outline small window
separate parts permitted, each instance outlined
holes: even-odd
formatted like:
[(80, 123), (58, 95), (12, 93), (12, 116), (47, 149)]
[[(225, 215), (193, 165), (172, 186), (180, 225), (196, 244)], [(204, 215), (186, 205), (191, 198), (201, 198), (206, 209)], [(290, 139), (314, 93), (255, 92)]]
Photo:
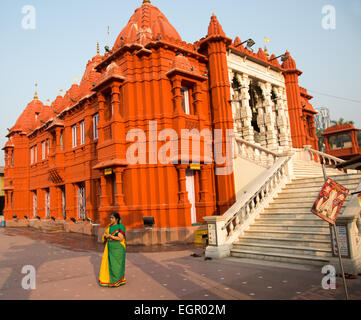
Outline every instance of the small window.
[(47, 153), (49, 156), (50, 150), (50, 140), (48, 139), (46, 140), (47, 144), (46, 146), (47, 148)]
[(37, 157), (38, 149), (36, 144), (34, 147), (34, 163), (37, 163)]
[(99, 119), (99, 115), (98, 113), (93, 116), (93, 138), (94, 140), (98, 139), (98, 129)]
[(182, 107), (183, 111), (187, 114), (190, 114), (190, 92), (189, 88), (185, 87), (183, 87), (181, 88), (182, 102)]
[(14, 149), (11, 153), (11, 166), (14, 166)]
[(60, 148), (62, 152), (63, 150), (63, 130), (61, 130), (60, 135), (60, 139), (59, 137), (60, 143)]
[(33, 164), (34, 162), (34, 147), (31, 147), (30, 152), (30, 163)]
[(42, 144), (42, 160), (45, 160), (46, 156), (46, 141), (43, 141)]
[(73, 126), (72, 127), (72, 146), (73, 148), (77, 147), (77, 126), (75, 125)]
[(85, 125), (84, 121), (81, 121), (80, 124), (80, 143), (81, 145), (85, 144)]
[(351, 148), (352, 146), (352, 142), (350, 134), (337, 134), (339, 135), (330, 136), (329, 141), (331, 149), (332, 150), (336, 150), (346, 148)]

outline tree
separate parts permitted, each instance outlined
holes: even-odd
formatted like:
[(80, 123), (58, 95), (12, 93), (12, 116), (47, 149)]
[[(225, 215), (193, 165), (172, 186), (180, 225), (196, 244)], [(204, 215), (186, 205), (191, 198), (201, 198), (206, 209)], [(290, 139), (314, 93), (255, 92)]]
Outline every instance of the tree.
[(344, 118), (340, 117), (338, 121), (332, 120), (331, 123), (333, 126), (346, 124), (348, 123), (354, 125), (354, 121), (347, 121), (345, 122)]

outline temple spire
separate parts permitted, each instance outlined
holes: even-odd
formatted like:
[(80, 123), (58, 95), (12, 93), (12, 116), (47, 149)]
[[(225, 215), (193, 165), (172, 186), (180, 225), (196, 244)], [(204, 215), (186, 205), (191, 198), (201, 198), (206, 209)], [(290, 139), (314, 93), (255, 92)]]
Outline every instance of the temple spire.
[(100, 55), (100, 52), (99, 41), (97, 41), (97, 55)]
[(152, 2), (149, 0), (143, 0), (143, 4), (148, 3), (150, 4)]
[(34, 100), (38, 100), (38, 96), (37, 89), (38, 84), (36, 82), (35, 84), (35, 89)]

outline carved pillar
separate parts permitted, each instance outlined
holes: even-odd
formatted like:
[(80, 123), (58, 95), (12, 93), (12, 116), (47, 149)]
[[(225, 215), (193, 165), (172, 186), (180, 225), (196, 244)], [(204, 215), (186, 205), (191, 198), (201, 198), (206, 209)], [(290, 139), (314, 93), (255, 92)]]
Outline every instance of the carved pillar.
[(76, 215), (74, 211), (75, 206), (74, 201), (74, 185), (71, 183), (69, 183), (65, 185), (66, 199), (66, 207), (67, 217), (69, 218), (74, 217), (72, 218), (76, 218)]
[(111, 87), (112, 102), (113, 108), (113, 118), (114, 120), (118, 120), (121, 118), (120, 109), (120, 85), (118, 84), (113, 84)]
[(290, 147), (290, 132), (287, 105), (285, 105), (284, 96), (285, 98), (285, 89), (280, 87), (276, 87), (273, 91), (274, 91), (276, 98), (276, 105), (277, 115), (276, 122), (277, 128), (279, 132), (279, 143), (280, 145), (283, 149), (283, 151), (288, 150)]
[(50, 216), (55, 217), (56, 219), (60, 218), (59, 211), (59, 205), (57, 193), (58, 193), (57, 187), (53, 186), (51, 186), (49, 191), (50, 193)]
[(184, 113), (183, 112), (182, 107), (182, 99), (181, 90), (182, 86), (181, 84), (181, 80), (179, 77), (175, 76), (172, 80), (173, 101), (174, 105), (174, 109), (175, 113), (180, 114)]
[(230, 68), (228, 71), (230, 85), (231, 103), (232, 110), (232, 114), (234, 125), (234, 132), (238, 134), (238, 130), (237, 126), (239, 122), (240, 118), (238, 110), (239, 110), (238, 93), (234, 90), (233, 85), (234, 73)]
[(281, 98), (283, 102), (285, 113), (286, 123), (287, 129), (287, 133), (289, 144), (289, 148), (293, 147), (292, 146), (292, 134), (291, 129), (289, 112), (288, 108), (287, 95), (286, 88), (280, 88), (281, 90)]
[(200, 201), (198, 202), (202, 202), (207, 203), (212, 201), (212, 199), (210, 189), (211, 183), (210, 185), (211, 177), (211, 167), (212, 166), (203, 164), (201, 167), (200, 176)]
[(99, 109), (99, 119), (98, 130), (99, 138), (98, 136), (99, 144), (100, 144), (104, 142), (104, 128), (103, 128), (105, 124), (105, 98), (103, 94), (99, 93), (97, 94)]
[(123, 173), (125, 169), (126, 168), (116, 168), (115, 170), (114, 168), (116, 183), (116, 188), (117, 192), (115, 198), (116, 205), (121, 206), (125, 206), (124, 196), (123, 189)]
[(179, 188), (178, 197), (178, 202), (179, 204), (183, 204), (188, 202), (186, 187), (186, 170), (188, 166), (189, 165), (183, 164), (178, 164), (176, 166), (178, 173), (178, 184)]
[(196, 83), (194, 87), (194, 98), (193, 102), (195, 109), (195, 113), (196, 115), (200, 115), (201, 111), (200, 113), (201, 110), (200, 110), (202, 102), (201, 96), (202, 96), (201, 84), (200, 83)]
[(102, 173), (100, 179), (101, 192), (99, 212), (100, 215), (99, 220), (101, 227), (105, 227), (108, 223), (108, 218), (107, 209), (106, 209), (109, 205), (109, 199), (107, 191), (107, 182), (105, 177)]
[(278, 139), (277, 137), (278, 133), (276, 129), (276, 124), (275, 117), (273, 111), (273, 104), (271, 92), (272, 92), (272, 85), (269, 83), (260, 83), (260, 87), (262, 91), (264, 101), (263, 102), (265, 113), (266, 138), (266, 147), (273, 151), (278, 151)]
[(87, 217), (94, 221), (95, 219), (93, 203), (92, 198), (93, 194), (92, 189), (92, 180), (86, 180), (85, 183), (85, 191), (86, 203), (85, 207), (86, 211), (86, 217)]
[(243, 74), (244, 75), (238, 75), (237, 77), (240, 84), (240, 93), (241, 107), (241, 111), (240, 115), (242, 122), (241, 126), (242, 130), (242, 137), (247, 141), (254, 143), (254, 131), (252, 125), (252, 112), (251, 108), (249, 104), (250, 98), (249, 92), (250, 80), (247, 75)]
[(259, 134), (257, 140), (255, 136), (255, 142), (260, 143), (262, 147), (267, 147), (266, 134), (265, 117), (265, 113), (261, 95), (260, 97), (256, 91), (255, 93), (255, 97), (256, 99), (255, 104), (255, 108), (257, 111), (257, 124), (259, 128)]

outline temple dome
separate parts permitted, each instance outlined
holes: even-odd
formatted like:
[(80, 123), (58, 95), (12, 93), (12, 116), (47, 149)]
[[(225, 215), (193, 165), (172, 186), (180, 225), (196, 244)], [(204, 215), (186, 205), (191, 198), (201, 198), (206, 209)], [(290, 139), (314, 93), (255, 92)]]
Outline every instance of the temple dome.
[(181, 37), (162, 12), (148, 1), (144, 1), (142, 6), (135, 10), (126, 27), (122, 30), (114, 44), (114, 49), (119, 48), (124, 40), (125, 43), (138, 43), (143, 45), (153, 40), (158, 36), (172, 38), (179, 41), (182, 41)]

